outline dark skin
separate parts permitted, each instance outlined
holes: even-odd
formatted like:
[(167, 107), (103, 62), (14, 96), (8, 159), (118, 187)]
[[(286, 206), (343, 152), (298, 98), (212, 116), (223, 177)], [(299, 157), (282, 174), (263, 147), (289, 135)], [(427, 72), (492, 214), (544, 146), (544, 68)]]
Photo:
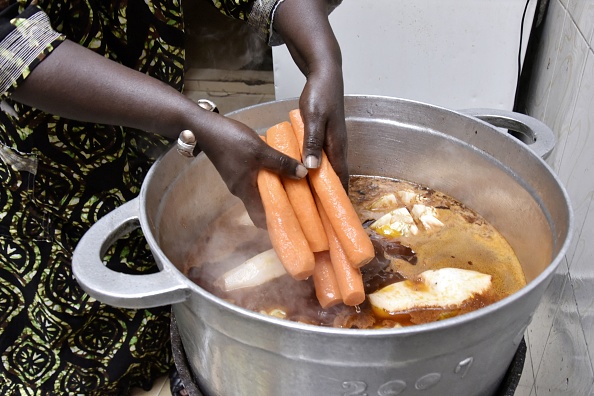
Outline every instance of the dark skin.
[[(303, 156), (304, 164), (309, 168), (318, 168), (322, 150), (324, 148), (345, 189), (348, 185), (347, 150), (347, 141), (344, 111), (344, 92), (342, 72), (342, 59), (339, 45), (335, 38), (327, 18), (327, 9), (324, 1), (292, 1), (281, 2), (274, 23), (275, 30), (281, 34), (293, 59), (307, 80), (299, 101), (299, 107), (304, 118), (305, 134)], [(297, 14), (301, 22), (292, 21)], [(306, 159), (313, 156), (311, 162)]]
[[(256, 182), (258, 171), (263, 168), (271, 170), (282, 176), (297, 179), (305, 174), (303, 164), (267, 146), (252, 129), (239, 122), (205, 110), (176, 90), (158, 80), (105, 58), (73, 42), (67, 40), (51, 53), (11, 95), (14, 100), (61, 117), (88, 122), (131, 127), (162, 135), (175, 140), (181, 131), (188, 129), (195, 134), (200, 149), (209, 157), (233, 194), (242, 199), (254, 223), (260, 227), (265, 227), (265, 218)], [(345, 186), (348, 180), (348, 171), (346, 163), (346, 129), (344, 121), (343, 87), (340, 49), (328, 21), (325, 1), (317, 0), (285, 0), (278, 8), (273, 27), (284, 39), (293, 58), (307, 79), (299, 104), (305, 124), (304, 162), (311, 168), (317, 168), (323, 148)]]

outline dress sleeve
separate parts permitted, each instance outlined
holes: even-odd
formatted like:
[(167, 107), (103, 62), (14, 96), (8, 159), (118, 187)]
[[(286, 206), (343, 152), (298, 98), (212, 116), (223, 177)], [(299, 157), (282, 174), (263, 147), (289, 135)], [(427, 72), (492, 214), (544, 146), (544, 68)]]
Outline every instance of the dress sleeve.
[[(283, 40), (272, 28), (275, 13), (277, 8), (284, 0), (212, 0), (215, 6), (224, 14), (228, 16), (246, 21), (257, 33), (257, 34), (271, 46), (283, 44)], [(325, 0), (328, 5), (328, 13), (332, 12), (343, 0)]]
[(18, 4), (14, 4), (4, 9), (0, 14), (0, 99), (4, 99), (17, 87), (21, 84), (36, 66), (66, 38), (52, 29), (48, 16), (38, 7), (34, 5), (29, 6), (19, 13)]

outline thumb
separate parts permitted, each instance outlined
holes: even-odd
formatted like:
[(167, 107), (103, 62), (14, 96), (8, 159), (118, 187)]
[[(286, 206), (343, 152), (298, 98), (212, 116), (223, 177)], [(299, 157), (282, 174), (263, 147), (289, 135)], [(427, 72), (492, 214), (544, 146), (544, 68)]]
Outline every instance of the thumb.
[(321, 160), (325, 136), (324, 132), (326, 129), (325, 118), (313, 114), (308, 117), (303, 117), (304, 127), (304, 142), (302, 156), (305, 166), (309, 169), (314, 169), (319, 167)]

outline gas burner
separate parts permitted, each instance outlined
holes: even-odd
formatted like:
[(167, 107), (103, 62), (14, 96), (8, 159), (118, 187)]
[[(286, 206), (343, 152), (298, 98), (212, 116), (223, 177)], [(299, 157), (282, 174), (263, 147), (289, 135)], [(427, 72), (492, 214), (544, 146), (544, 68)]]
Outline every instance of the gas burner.
[(181, 380), (188, 395), (189, 396), (205, 396), (200, 390), (194, 378), (183, 347), (173, 312), (171, 312), (171, 325), (170, 329), (172, 350), (175, 365)]

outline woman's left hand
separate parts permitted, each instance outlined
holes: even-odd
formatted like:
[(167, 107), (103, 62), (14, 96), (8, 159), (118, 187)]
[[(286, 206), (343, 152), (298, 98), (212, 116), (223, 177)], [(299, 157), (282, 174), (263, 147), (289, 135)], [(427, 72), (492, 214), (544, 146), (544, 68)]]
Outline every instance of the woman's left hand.
[(330, 70), (326, 69), (309, 73), (305, 86), (299, 101), (299, 107), (304, 121), (305, 131), (303, 158), (304, 163), (307, 168), (317, 168), (322, 157), (321, 152), (323, 148), (335, 171), (340, 178), (343, 185), (347, 190), (349, 176), (347, 162), (347, 137), (344, 112), (344, 100), (341, 67)]
[(284, 40), (293, 59), (307, 79), (304, 89), (300, 97), (299, 106), (305, 126), (305, 135), (303, 151), (303, 163), (308, 168), (317, 168), (322, 158), (322, 149), (325, 151), (334, 169), (340, 178), (345, 190), (348, 186), (347, 145), (347, 136), (344, 115), (344, 93), (341, 51), (328, 20), (328, 7), (326, 1), (314, 0), (284, 0), (275, 12), (274, 28)]

